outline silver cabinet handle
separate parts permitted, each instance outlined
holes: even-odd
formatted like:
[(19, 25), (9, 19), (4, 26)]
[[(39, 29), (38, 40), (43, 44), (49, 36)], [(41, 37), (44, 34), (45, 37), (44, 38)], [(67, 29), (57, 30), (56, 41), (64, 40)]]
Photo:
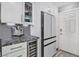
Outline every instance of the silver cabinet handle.
[(22, 55), (18, 55), (20, 56), (16, 56), (18, 57), (22, 57)]
[(17, 46), (19, 47), (11, 48), (11, 50), (17, 49), (23, 47), (21, 46)]

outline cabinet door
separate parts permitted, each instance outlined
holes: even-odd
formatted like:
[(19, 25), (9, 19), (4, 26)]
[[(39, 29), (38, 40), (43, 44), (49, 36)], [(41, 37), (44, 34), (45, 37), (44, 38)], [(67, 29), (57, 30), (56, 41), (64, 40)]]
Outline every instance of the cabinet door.
[[(28, 26), (26, 25), (32, 24), (32, 21), (33, 17), (32, 19), (33, 13), (33, 9), (32, 11), (33, 7), (32, 5), (34, 4), (31, 2), (26, 2), (24, 3), (23, 4), (23, 18), (22, 22), (23, 20), (23, 25)], [(36, 11), (35, 10), (35, 12), (36, 12)]]
[(22, 11), (23, 7), (22, 8), (23, 4), (22, 2), (2, 2), (1, 5), (1, 22), (4, 23), (21, 23), (22, 17), (22, 13), (23, 9)]

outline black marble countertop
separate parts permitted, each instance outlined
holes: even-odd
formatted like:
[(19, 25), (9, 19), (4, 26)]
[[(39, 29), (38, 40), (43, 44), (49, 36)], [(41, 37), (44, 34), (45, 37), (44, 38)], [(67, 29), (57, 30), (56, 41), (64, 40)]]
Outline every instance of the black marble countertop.
[(30, 38), (20, 37), (13, 37), (12, 39), (8, 40), (2, 40), (4, 39), (0, 40), (1, 44), (2, 47), (10, 45), (17, 44), (22, 42), (26, 42), (34, 40), (36, 40), (40, 37), (33, 36), (28, 37)]

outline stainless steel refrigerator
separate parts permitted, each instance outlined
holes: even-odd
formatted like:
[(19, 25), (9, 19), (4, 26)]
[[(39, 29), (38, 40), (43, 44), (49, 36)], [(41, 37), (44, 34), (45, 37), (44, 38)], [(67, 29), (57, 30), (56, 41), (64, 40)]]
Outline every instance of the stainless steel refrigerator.
[(45, 12), (41, 11), (41, 56), (44, 57), (51, 57), (55, 55), (56, 53), (56, 21), (55, 16)]

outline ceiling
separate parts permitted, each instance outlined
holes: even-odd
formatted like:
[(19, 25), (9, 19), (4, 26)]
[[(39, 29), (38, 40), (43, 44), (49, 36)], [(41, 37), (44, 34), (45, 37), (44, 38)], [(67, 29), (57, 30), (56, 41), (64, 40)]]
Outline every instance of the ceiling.
[(52, 2), (53, 5), (59, 7), (63, 6), (64, 5), (72, 4), (73, 3), (77, 3), (75, 2)]

